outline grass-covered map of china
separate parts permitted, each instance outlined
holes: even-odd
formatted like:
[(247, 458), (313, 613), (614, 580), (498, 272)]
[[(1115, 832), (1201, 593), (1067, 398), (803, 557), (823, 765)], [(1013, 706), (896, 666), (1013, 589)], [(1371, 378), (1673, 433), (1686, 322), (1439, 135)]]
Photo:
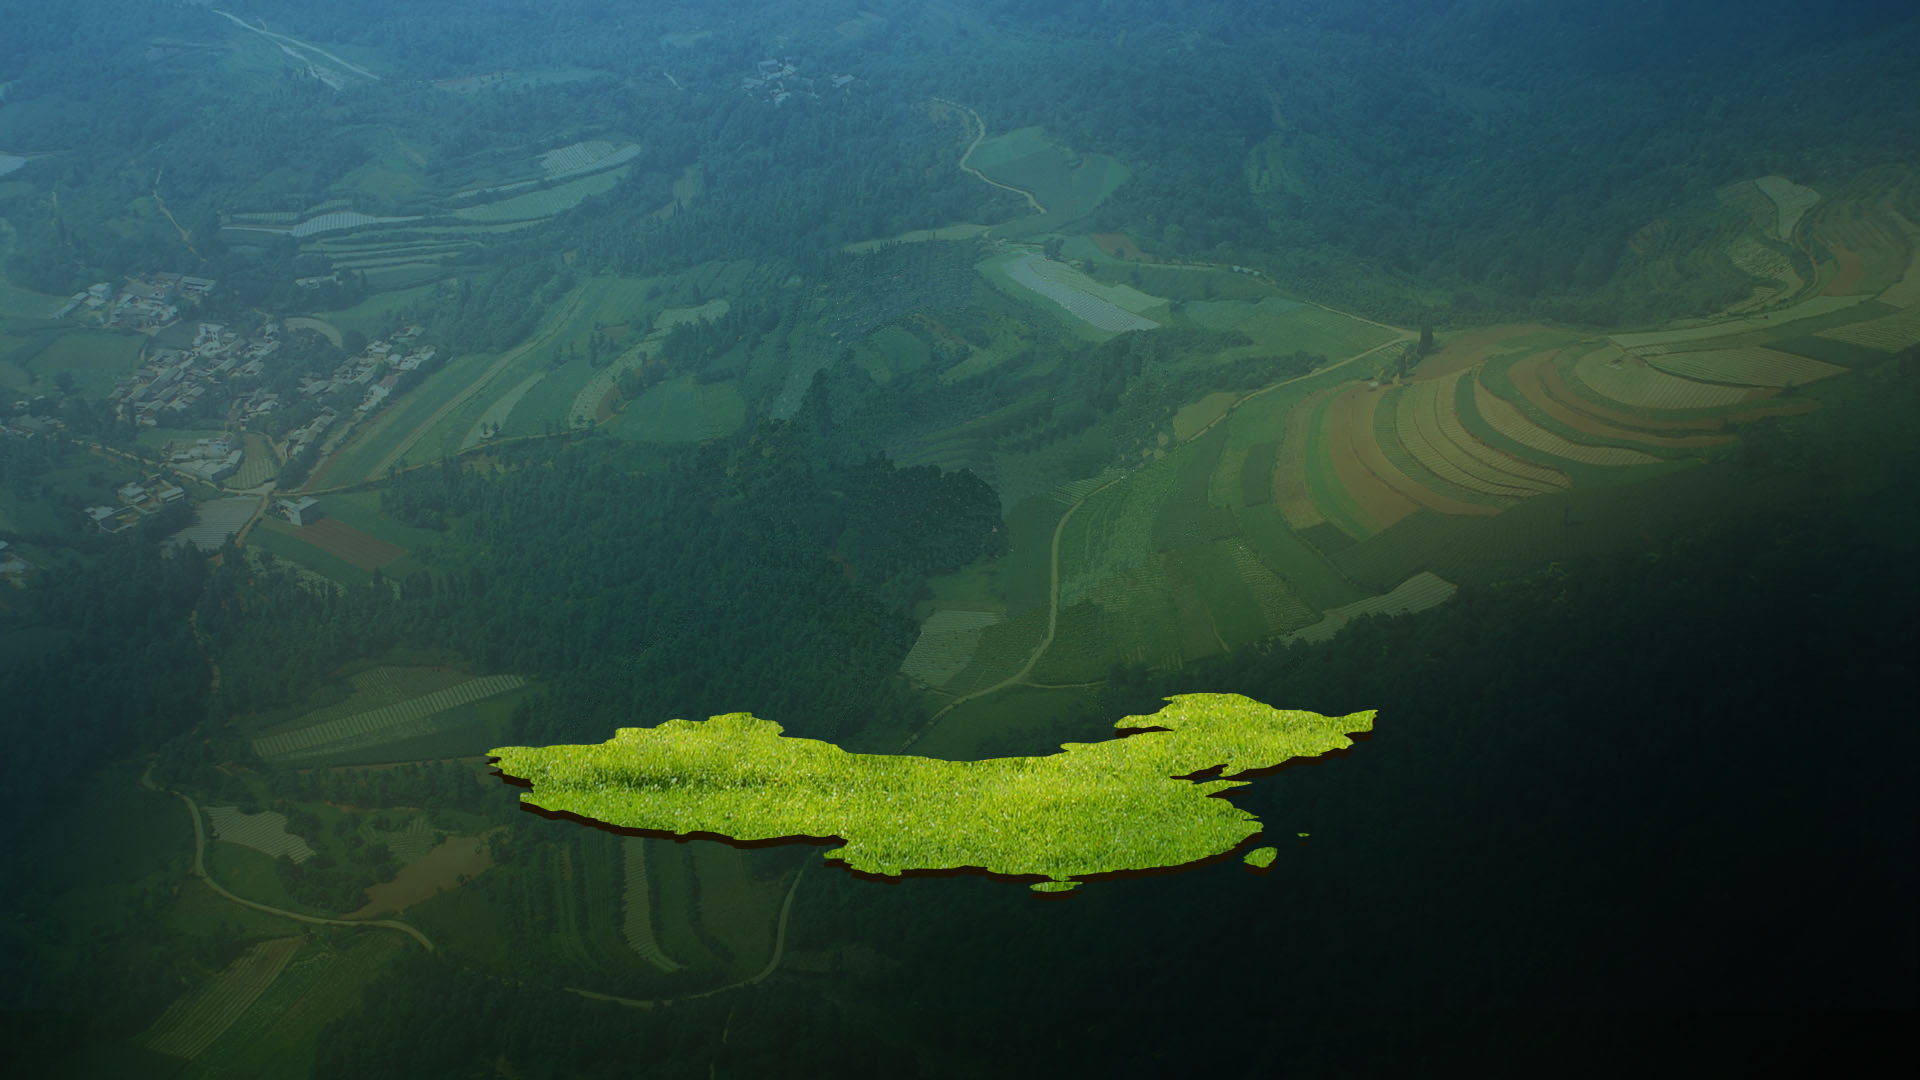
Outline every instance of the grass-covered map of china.
[[(1174, 697), (1157, 714), (1119, 719), (1112, 741), (1065, 744), (1058, 754), (968, 761), (850, 753), (828, 742), (783, 736), (780, 725), (740, 712), (698, 721), (672, 720), (652, 728), (622, 728), (605, 744), (495, 748), (501, 774), (532, 787), (521, 799), (533, 807), (622, 828), (677, 835), (706, 834), (741, 842), (836, 839), (843, 843), (825, 854), (853, 870), (890, 877), (913, 871), (970, 870), (1034, 882), (1034, 890), (1060, 893), (1087, 876), (1183, 866), (1232, 851), (1261, 834), (1260, 820), (1218, 795), (1247, 783), (1242, 777), (1352, 746), (1349, 736), (1371, 731), (1374, 711), (1335, 717), (1272, 708), (1236, 694), (1194, 694)], [(1273, 849), (1261, 847), (1245, 857), (1256, 868), (1272, 863)]]

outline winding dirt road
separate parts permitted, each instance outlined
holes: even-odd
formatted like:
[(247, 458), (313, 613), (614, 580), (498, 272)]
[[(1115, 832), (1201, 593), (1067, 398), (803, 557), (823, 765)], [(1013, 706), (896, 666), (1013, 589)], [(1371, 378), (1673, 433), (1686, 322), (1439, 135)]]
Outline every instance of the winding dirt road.
[[(190, 872), (217, 894), (236, 904), (269, 914), (311, 924), (356, 927), (381, 927), (400, 931), (412, 937), (430, 952), (435, 950), (432, 942), (417, 928), (395, 919), (367, 920), (354, 920), (313, 916), (278, 908), (241, 897), (224, 888), (207, 873), (204, 864), (205, 837), (200, 810), (192, 798), (180, 792), (168, 791), (183, 801), (188, 808), (194, 831), (194, 857)], [(160, 790), (152, 783), (150, 767), (141, 780), (141, 785), (149, 790)]]

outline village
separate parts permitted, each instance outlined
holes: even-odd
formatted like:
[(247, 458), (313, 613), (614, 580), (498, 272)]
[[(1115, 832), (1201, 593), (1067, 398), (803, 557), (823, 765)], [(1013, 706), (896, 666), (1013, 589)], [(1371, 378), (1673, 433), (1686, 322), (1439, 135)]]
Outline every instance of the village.
[[(200, 323), (189, 349), (156, 349), (142, 366), (107, 397), (117, 416), (143, 427), (184, 426), (195, 416), (221, 415), (229, 428), (269, 429), (268, 415), (301, 401), (326, 402), (311, 419), (284, 434), (279, 450), (282, 459), (293, 457), (328, 433), (342, 416), (333, 403), (358, 390), (361, 398), (350, 410), (357, 415), (375, 410), (393, 391), (401, 375), (432, 362), (438, 350), (418, 343), (423, 328), (411, 326), (389, 339), (376, 340), (326, 374), (303, 376), (289, 395), (270, 388), (272, 360), (283, 350), (281, 321), (270, 317), (248, 332), (217, 323)], [(212, 484), (222, 481), (239, 467), (231, 449), (203, 448), (174, 459), (174, 465)]]
[[(816, 80), (809, 76), (800, 76), (798, 67), (790, 60), (765, 59), (758, 63), (754, 75), (742, 77), (740, 89), (751, 96), (763, 96), (775, 106), (781, 106), (798, 92), (817, 99), (821, 95), (814, 88)], [(855, 81), (855, 76), (848, 74), (834, 74), (827, 80), (833, 88), (844, 89)]]
[(54, 317), (64, 319), (78, 312), (84, 320), (93, 321), (104, 327), (152, 332), (179, 321), (181, 302), (199, 302), (210, 293), (217, 283), (211, 279), (173, 273), (154, 273), (131, 279), (118, 291), (108, 282), (97, 283), (71, 297)]

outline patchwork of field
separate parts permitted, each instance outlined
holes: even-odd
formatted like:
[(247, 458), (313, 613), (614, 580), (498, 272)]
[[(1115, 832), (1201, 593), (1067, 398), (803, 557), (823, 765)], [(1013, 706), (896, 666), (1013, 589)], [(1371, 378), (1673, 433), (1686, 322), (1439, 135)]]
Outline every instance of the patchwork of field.
[(260, 851), (272, 857), (284, 856), (296, 863), (303, 863), (317, 854), (304, 838), (286, 831), (286, 816), (275, 811), (264, 811), (252, 814), (242, 813), (236, 806), (205, 808), (216, 840), (223, 840)]
[(251, 1008), (257, 999), (276, 981), (305, 940), (300, 935), (264, 941), (254, 945), (220, 973), (206, 986), (177, 1001), (136, 1041), (155, 1052), (194, 1061)]
[[(1418, 611), (1454, 596), (1455, 572), (1441, 578), (1432, 568), (1512, 567), (1530, 551), (1603, 550), (1641, 537), (1631, 529), (1584, 527), (1574, 510), (1589, 492), (1637, 489), (1631, 481), (1673, 474), (1718, 455), (1737, 441), (1734, 425), (1760, 417), (1817, 408), (1818, 398), (1796, 393), (1909, 339), (1912, 312), (1831, 295), (1721, 324), (1598, 339), (1546, 326), (1487, 327), (1455, 336), (1401, 379), (1382, 378), (1365, 358), (1250, 396), (1200, 395), (1172, 417), (1179, 439), (1108, 487), (1105, 478), (1062, 487), (1068, 502), (1094, 490), (1066, 524), (1059, 549), (1059, 618), (1053, 643), (1032, 669), (1036, 683), (1059, 686), (1099, 677), (1115, 663), (1171, 665), (1261, 639), (1320, 641), (1363, 615)], [(1227, 329), (1309, 316), (1343, 320), (1361, 351), (1395, 341), (1398, 332), (1293, 302), (1188, 301), (1185, 315), (1203, 325)]]
[(525, 686), (526, 680), (518, 675), (495, 675), (465, 679), (445, 688), (407, 698), (369, 710), (311, 723), (253, 739), (253, 749), (261, 758), (284, 763), (304, 761), (432, 733), (464, 719), (447, 715), (466, 705)]

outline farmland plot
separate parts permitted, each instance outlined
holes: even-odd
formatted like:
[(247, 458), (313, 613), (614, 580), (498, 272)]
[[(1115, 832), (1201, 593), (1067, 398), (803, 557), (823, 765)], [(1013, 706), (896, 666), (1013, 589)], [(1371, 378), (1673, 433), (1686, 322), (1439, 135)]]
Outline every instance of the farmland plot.
[(295, 863), (303, 863), (317, 854), (304, 838), (286, 831), (286, 816), (274, 811), (264, 811), (253, 814), (244, 814), (236, 806), (205, 808), (215, 839), (234, 843), (260, 851), (272, 857), (285, 856)]
[(1675, 411), (1719, 407), (1737, 403), (1747, 397), (1743, 390), (1676, 377), (1651, 366), (1644, 357), (1611, 346), (1586, 352), (1573, 364), (1573, 377), (1600, 396), (1633, 408)]
[(262, 758), (287, 762), (315, 758), (431, 733), (447, 725), (440, 716), (465, 705), (524, 686), (527, 680), (518, 675), (494, 675), (467, 680), (451, 687), (368, 711), (254, 739), (254, 751)]
[(1130, 301), (1135, 306), (1143, 306), (1141, 299), (1158, 301), (1124, 287), (1103, 286), (1079, 273), (1059, 265), (1042, 266), (1048, 262), (1037, 252), (1023, 251), (1016, 254), (990, 259), (980, 265), (981, 272), (990, 278), (1001, 277), (1024, 290), (1036, 294), (1062, 309), (1073, 318), (1101, 331), (1113, 333), (1157, 328), (1160, 324), (1122, 306), (1109, 296), (1123, 290), (1133, 298), (1121, 295), (1116, 298)]
[(1473, 384), (1475, 409), (1493, 430), (1523, 446), (1551, 456), (1582, 464), (1605, 466), (1622, 466), (1657, 463), (1661, 459), (1637, 450), (1611, 446), (1596, 446), (1573, 442), (1556, 433), (1545, 430), (1524, 415), (1515, 405), (1496, 395), (1477, 379)]
[(1489, 467), (1457, 445), (1441, 429), (1437, 407), (1443, 398), (1451, 405), (1454, 379), (1416, 381), (1396, 396), (1394, 416), (1394, 432), (1400, 442), (1419, 466), (1450, 484), (1467, 492), (1500, 497), (1504, 499), (1517, 498), (1555, 489)]
[(1671, 375), (1703, 382), (1745, 387), (1780, 387), (1800, 385), (1845, 372), (1845, 368), (1813, 359), (1765, 348), (1731, 348), (1692, 352), (1668, 353), (1647, 357), (1647, 365)]
[(193, 1061), (234, 1024), (275, 980), (304, 942), (302, 937), (294, 936), (256, 943), (212, 980), (211, 984), (173, 1004), (138, 1040), (148, 1050)]
[[(1311, 417), (1330, 391), (1321, 391), (1299, 402), (1288, 414), (1284, 422), (1283, 435), (1275, 462), (1270, 472), (1272, 483), (1272, 501), (1292, 529), (1304, 529), (1326, 522), (1308, 491), (1307, 478), (1308, 439), (1311, 432)], [(1257, 505), (1256, 500), (1248, 499), (1248, 505)]]
[[(1334, 400), (1334, 415), (1339, 421), (1330, 447), (1344, 494), (1361, 509), (1364, 516), (1352, 516), (1344, 523), (1329, 513), (1329, 521), (1351, 540), (1362, 540), (1393, 525), (1425, 505), (1444, 513), (1464, 514), (1487, 512), (1491, 509), (1442, 493), (1445, 483), (1413, 461), (1394, 433), (1393, 423), (1399, 391), (1376, 392), (1354, 383)], [(1356, 522), (1366, 527), (1358, 532), (1352, 524)]]
[(970, 663), (986, 628), (1004, 620), (1003, 614), (995, 611), (940, 610), (933, 613), (925, 622), (912, 648), (900, 664), (900, 671), (911, 678), (935, 687), (944, 687)]
[(625, 166), (560, 183), (552, 187), (453, 211), (453, 216), (468, 221), (483, 223), (499, 223), (547, 218), (573, 208), (588, 198), (611, 190), (628, 172)]
[(1821, 200), (1821, 194), (1814, 189), (1794, 183), (1782, 176), (1770, 175), (1756, 179), (1753, 183), (1773, 204), (1777, 213), (1774, 231), (1776, 239), (1790, 240), (1802, 216)]
[(1269, 633), (1278, 633), (1293, 630), (1312, 623), (1315, 612), (1290, 591), (1283, 580), (1263, 563), (1243, 539), (1234, 538), (1226, 541), (1228, 554), (1243, 586), (1259, 607)]
[(1644, 353), (1661, 346), (1680, 346), (1757, 331), (1779, 329), (1797, 321), (1828, 315), (1866, 302), (1869, 298), (1864, 296), (1812, 296), (1787, 308), (1747, 315), (1733, 322), (1723, 322), (1662, 331), (1639, 332), (1609, 335), (1609, 340), (1627, 350)]
[(1905, 310), (1870, 322), (1856, 323), (1821, 331), (1817, 336), (1890, 352), (1904, 349), (1920, 343), (1920, 304)]
[(621, 842), (624, 879), (622, 898), (622, 934), (629, 947), (643, 959), (663, 973), (684, 969), (685, 965), (666, 955), (656, 938), (646, 863), (646, 853), (649, 840), (637, 837), (625, 837)]
[(745, 420), (746, 404), (732, 381), (708, 384), (698, 383), (691, 374), (653, 386), (628, 406), (618, 429), (623, 438), (660, 443), (694, 442), (723, 437), (738, 429)]

